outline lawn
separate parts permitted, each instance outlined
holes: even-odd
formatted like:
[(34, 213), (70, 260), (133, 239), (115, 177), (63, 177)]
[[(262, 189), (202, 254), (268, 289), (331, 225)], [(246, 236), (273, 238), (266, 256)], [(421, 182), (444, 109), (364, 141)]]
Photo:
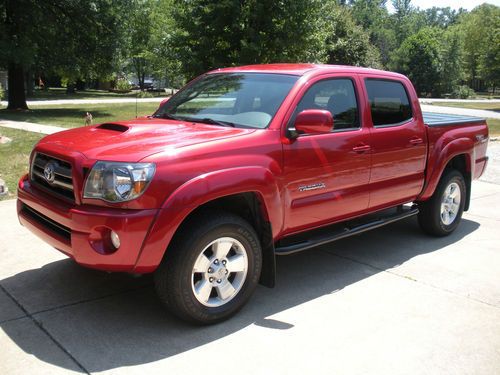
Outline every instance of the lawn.
[(490, 136), (494, 136), (496, 137), (500, 136), (500, 120), (498, 119), (487, 119), (488, 129), (489, 127), (489, 132)]
[(441, 106), (454, 107), (474, 109), (489, 110), (500, 112), (500, 103), (496, 102), (489, 102), (485, 101), (484, 103), (470, 102), (472, 103), (456, 102), (435, 102), (429, 103), (436, 106)]
[(0, 134), (13, 140), (12, 142), (4, 144), (0, 144), (0, 177), (6, 182), (9, 192), (7, 196), (0, 197), (0, 200), (4, 199), (8, 199), (16, 196), (17, 183), (21, 175), (28, 172), (29, 156), (34, 146), (44, 135), (36, 133), (4, 128), (0, 128)]
[[(18, 121), (22, 121), (66, 127), (76, 127), (84, 125), (84, 116), (87, 111), (92, 114), (94, 124), (112, 121), (132, 119), (136, 117), (136, 103), (126, 103), (124, 104), (103, 104), (77, 105), (45, 106), (37, 106), (30, 110), (26, 111), (8, 111), (4, 109), (0, 109), (0, 119)], [(137, 105), (137, 116), (151, 115), (158, 107), (159, 103), (147, 103), (139, 102)]]

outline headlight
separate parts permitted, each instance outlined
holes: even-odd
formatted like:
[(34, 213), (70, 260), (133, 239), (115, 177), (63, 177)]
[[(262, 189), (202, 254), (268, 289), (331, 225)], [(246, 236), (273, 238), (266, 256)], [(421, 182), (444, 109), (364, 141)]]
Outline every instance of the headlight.
[(132, 200), (137, 198), (145, 191), (151, 180), (155, 171), (155, 165), (151, 163), (126, 163), (104, 162), (96, 162), (86, 180), (84, 191), (84, 198), (90, 198), (99, 199), (110, 202), (120, 202)]

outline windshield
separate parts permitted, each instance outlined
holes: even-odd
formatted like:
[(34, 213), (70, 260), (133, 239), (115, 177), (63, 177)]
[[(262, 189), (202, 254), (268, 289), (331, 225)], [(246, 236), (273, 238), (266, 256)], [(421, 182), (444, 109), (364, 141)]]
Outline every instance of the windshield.
[(158, 117), (213, 124), (225, 126), (237, 126), (255, 128), (266, 128), (275, 114), (288, 93), (299, 77), (290, 75), (278, 74), (236, 73), (218, 73), (208, 75), (192, 83), (175, 95), (160, 108), (153, 116)]

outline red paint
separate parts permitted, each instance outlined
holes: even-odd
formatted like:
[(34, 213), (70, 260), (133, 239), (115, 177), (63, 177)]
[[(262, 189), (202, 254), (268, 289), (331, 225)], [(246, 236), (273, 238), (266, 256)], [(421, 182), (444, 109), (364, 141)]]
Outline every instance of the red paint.
[(316, 110), (313, 109), (309, 110), (305, 110), (299, 113), (295, 121), (295, 130), (300, 133), (309, 134), (326, 134), (331, 132), (333, 128), (333, 118), (330, 112), (325, 110)]
[[(63, 199), (32, 185), (26, 175), (19, 183), (18, 210), (21, 223), (50, 244), (85, 266), (113, 271), (152, 272), (159, 264), (174, 234), (186, 217), (200, 205), (221, 197), (246, 192), (254, 192), (265, 210), (266, 220), (271, 221), (273, 238), (277, 240), (287, 235), (369, 213), (382, 208), (430, 198), (447, 163), (456, 155), (465, 155), (466, 167), (473, 178), (478, 178), (485, 169), (487, 140), (488, 132), (486, 124), (482, 123), (428, 127), (424, 124), (415, 91), (407, 78), (398, 74), (354, 67), (301, 64), (275, 64), (223, 69), (206, 74), (226, 72), (249, 72), (293, 74), (301, 77), (285, 99), (267, 129), (244, 129), (149, 118), (118, 122), (127, 131), (121, 132), (92, 126), (70, 130), (45, 137), (36, 145), (35, 150), (69, 162), (73, 166), (74, 202)], [(328, 125), (321, 111), (309, 111), (322, 120), (315, 125), (311, 115), (302, 122), (302, 129), (310, 132), (295, 139), (288, 138), (287, 127), (296, 106), (309, 87), (326, 78), (350, 78), (354, 83), (359, 107), (360, 129), (320, 134), (316, 130)], [(156, 164), (155, 176), (145, 193), (136, 200), (115, 204), (93, 199), (82, 199), (85, 174), (97, 160), (128, 162), (152, 162)], [(380, 128), (373, 127), (364, 81), (366, 77), (392, 79), (403, 83), (411, 99), (414, 118), (399, 126)], [(23, 210), (24, 204), (71, 231), (70, 241), (53, 232), (28, 216)], [(108, 230), (114, 230), (120, 235), (122, 245), (116, 252), (108, 253), (102, 250), (101, 239)]]

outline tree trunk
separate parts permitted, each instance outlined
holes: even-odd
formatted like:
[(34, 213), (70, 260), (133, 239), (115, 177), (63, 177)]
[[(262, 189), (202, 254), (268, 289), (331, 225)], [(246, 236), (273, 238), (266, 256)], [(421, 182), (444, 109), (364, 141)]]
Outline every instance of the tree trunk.
[(8, 84), (9, 88), (8, 93), (8, 105), (7, 109), (11, 110), (22, 109), (29, 109), (26, 102), (25, 85), (25, 80), (24, 73), (22, 65), (14, 63), (10, 63), (8, 66)]

